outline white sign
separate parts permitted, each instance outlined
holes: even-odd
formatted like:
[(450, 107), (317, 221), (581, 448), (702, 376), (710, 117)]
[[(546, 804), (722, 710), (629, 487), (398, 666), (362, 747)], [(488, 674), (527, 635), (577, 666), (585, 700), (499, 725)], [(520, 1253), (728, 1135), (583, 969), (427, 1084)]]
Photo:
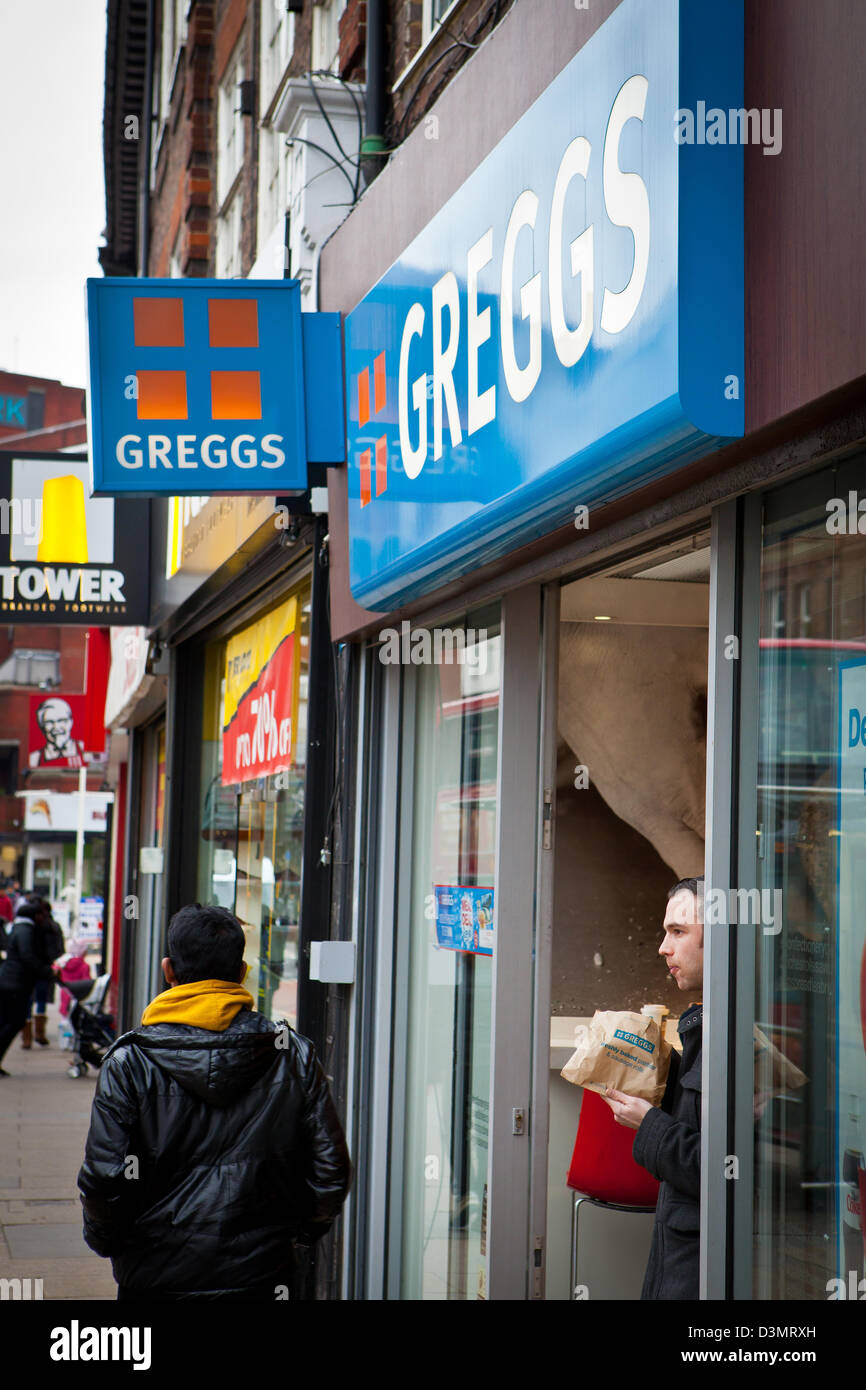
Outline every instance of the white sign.
[(142, 874), (163, 874), (163, 849), (158, 847), (141, 846), (139, 860), (139, 869)]
[[(78, 793), (62, 793), (47, 791), (17, 793), (25, 800), (24, 829), (29, 831), (78, 832)], [(106, 832), (107, 827), (107, 811), (114, 798), (113, 793), (89, 792), (85, 798), (85, 810), (84, 829), (86, 833)]]

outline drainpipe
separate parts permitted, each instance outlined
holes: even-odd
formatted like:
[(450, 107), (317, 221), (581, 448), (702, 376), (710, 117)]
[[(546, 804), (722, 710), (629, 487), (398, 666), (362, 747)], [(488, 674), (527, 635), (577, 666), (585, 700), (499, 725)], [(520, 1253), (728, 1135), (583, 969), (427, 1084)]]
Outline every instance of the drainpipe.
[(147, 276), (149, 253), (149, 211), (150, 169), (152, 149), (152, 95), (155, 48), (155, 9), (154, 0), (148, 0), (146, 19), (146, 61), (142, 118), (144, 130), (143, 149), (143, 168), (140, 172), (139, 203), (138, 268), (138, 276)]
[(366, 15), (366, 80), (365, 103), (365, 134), (361, 144), (360, 152), (365, 180), (368, 184), (375, 178), (387, 158), (387, 151), (384, 133), (386, 96), (386, 46), (385, 42), (386, 24), (386, 9), (385, 0), (367, 0)]

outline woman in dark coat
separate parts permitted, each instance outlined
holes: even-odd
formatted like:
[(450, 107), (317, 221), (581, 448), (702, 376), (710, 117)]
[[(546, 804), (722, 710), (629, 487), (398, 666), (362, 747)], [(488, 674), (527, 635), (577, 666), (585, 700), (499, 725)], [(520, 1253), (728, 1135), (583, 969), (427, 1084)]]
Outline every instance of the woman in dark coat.
[[(31, 894), (19, 906), (7, 936), (5, 959), (0, 967), (0, 1063), (10, 1044), (29, 1016), (30, 1002), (35, 985), (40, 981), (54, 981), (53, 963), (59, 954), (52, 922), (50, 905), (37, 895)], [(0, 1066), (0, 1077), (9, 1075)]]

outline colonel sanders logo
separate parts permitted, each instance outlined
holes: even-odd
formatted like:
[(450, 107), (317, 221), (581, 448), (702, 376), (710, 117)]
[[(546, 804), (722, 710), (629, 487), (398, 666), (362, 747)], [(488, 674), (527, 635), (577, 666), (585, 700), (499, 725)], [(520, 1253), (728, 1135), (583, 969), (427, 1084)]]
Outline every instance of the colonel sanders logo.
[(31, 768), (43, 766), (58, 766), (70, 768), (80, 768), (85, 765), (84, 742), (73, 737), (74, 716), (70, 704), (62, 698), (54, 697), (45, 700), (37, 707), (36, 720), (44, 740), (43, 745), (30, 753), (29, 762)]

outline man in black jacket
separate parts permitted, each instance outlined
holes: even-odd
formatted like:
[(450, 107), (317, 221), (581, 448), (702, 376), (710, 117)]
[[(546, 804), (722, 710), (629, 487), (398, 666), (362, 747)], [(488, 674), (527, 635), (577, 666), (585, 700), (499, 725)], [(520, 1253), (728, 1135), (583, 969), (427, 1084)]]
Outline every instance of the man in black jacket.
[(84, 1239), (96, 1253), (111, 1258), (120, 1299), (283, 1299), (292, 1283), (294, 1243), (312, 1244), (328, 1230), (347, 1195), (351, 1171), (344, 1135), (312, 1044), (283, 1024), (277, 1026), (252, 1009), (253, 997), (242, 987), (244, 935), (239, 921), (223, 908), (197, 905), (182, 908), (171, 920), (163, 971), (170, 987), (146, 1008), (141, 1025), (115, 1041), (100, 1069), (83, 1165), (78, 1180), (84, 1211)]
[[(54, 981), (53, 961), (63, 952), (62, 932), (57, 944), (50, 905), (37, 894), (30, 894), (19, 906), (6, 938), (6, 957), (0, 966), (0, 1063), (14, 1038), (29, 1018), (31, 997), (35, 985), (41, 981)], [(0, 1077), (7, 1077), (8, 1073), (0, 1067)]]
[[(661, 1181), (650, 1253), (641, 1298), (645, 1300), (698, 1299), (699, 1290), (702, 1004), (689, 1006), (679, 1020), (678, 1031), (682, 1044), (682, 1056), (672, 1051), (670, 1070), (661, 1108), (609, 1088), (605, 1098), (619, 1123), (637, 1130), (632, 1150), (635, 1160)], [(703, 880), (689, 879), (678, 882), (669, 892), (662, 945), (658, 948), (680, 990), (703, 994)]]

